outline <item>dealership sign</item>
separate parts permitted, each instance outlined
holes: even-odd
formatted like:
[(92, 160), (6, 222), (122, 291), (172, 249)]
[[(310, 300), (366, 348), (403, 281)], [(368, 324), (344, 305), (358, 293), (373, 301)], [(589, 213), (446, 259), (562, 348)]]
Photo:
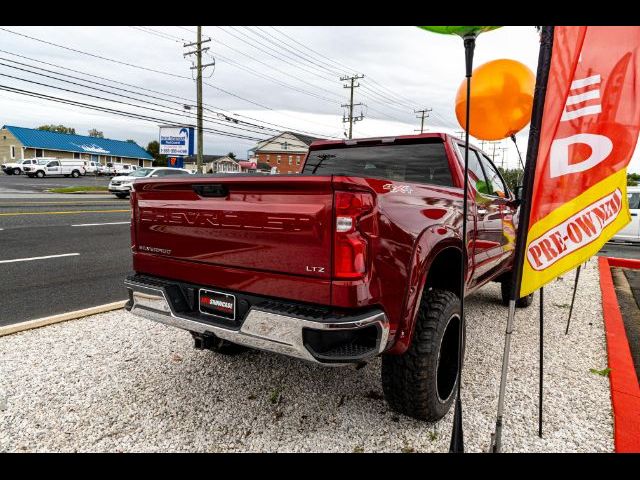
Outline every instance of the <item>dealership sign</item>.
[(163, 155), (178, 156), (186, 156), (193, 155), (194, 151), (194, 131), (193, 127), (172, 126), (161, 126), (159, 140), (160, 148), (159, 153)]
[(540, 129), (531, 129), (538, 138), (538, 148), (534, 163), (530, 194), (530, 208), (521, 284), (519, 294), (525, 296), (562, 274), (578, 266), (596, 253), (613, 235), (630, 221), (626, 188), (626, 169), (636, 145), (640, 128), (640, 27), (562, 26), (554, 28), (552, 50)]

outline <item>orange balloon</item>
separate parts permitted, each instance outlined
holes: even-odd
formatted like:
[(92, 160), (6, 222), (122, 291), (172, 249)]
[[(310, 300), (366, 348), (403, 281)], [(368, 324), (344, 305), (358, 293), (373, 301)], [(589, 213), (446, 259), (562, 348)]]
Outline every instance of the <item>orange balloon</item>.
[[(501, 140), (522, 130), (531, 120), (535, 82), (535, 76), (529, 68), (518, 61), (507, 59), (499, 59), (484, 64), (473, 70), (471, 81), (470, 125), (469, 135), (481, 140)], [(455, 109), (458, 121), (464, 130), (466, 123), (466, 78), (461, 84), (457, 92)]]

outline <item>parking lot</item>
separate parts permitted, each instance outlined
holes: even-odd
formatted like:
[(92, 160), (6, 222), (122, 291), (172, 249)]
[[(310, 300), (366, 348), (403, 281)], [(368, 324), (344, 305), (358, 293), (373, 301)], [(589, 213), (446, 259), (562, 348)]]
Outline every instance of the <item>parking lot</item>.
[(128, 200), (120, 200), (109, 194), (88, 194), (66, 195), (42, 193), (43, 188), (81, 184), (108, 183), (108, 177), (54, 178), (37, 179), (0, 175), (0, 299), (0, 326), (103, 304), (125, 299), (126, 295), (122, 283), (123, 276), (132, 268), (129, 244), (129, 227), (130, 213)]
[(88, 175), (77, 178), (56, 177), (34, 178), (30, 178), (25, 175), (7, 175), (0, 172), (0, 194), (17, 193), (26, 193), (43, 192), (47, 189), (70, 186), (107, 186), (110, 179), (108, 176), (102, 176)]

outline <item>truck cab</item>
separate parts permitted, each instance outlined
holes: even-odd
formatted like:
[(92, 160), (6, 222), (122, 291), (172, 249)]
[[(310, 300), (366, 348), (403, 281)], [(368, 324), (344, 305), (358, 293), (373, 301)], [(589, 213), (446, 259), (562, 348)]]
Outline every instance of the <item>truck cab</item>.
[(2, 164), (1, 168), (4, 173), (8, 175), (19, 175), (24, 173), (24, 168), (28, 166), (36, 165), (40, 158), (32, 158), (28, 159), (20, 160), (15, 162)]
[(46, 176), (63, 176), (76, 178), (86, 173), (85, 170), (84, 161), (76, 159), (58, 159), (48, 160), (40, 159), (38, 163), (24, 168), (26, 174), (30, 177), (42, 178)]

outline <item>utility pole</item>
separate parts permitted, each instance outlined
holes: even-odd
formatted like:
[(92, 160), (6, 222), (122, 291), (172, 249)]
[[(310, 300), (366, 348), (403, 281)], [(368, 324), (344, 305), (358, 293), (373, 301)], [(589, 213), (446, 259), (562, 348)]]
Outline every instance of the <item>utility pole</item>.
[[(505, 151), (509, 150), (508, 149), (507, 147), (501, 147), (498, 149), (502, 151), (501, 164), (501, 166), (504, 170), (505, 166)], [(508, 168), (508, 165), (507, 166)]]
[(431, 112), (433, 108), (426, 108), (422, 110), (414, 110), (414, 113), (418, 113), (421, 115), (416, 117), (417, 118), (421, 118), (421, 122), (420, 133), (422, 134), (424, 131), (424, 120), (429, 117), (429, 112)]
[(359, 121), (363, 120), (364, 116), (362, 110), (358, 117), (353, 117), (353, 112), (354, 106), (363, 106), (363, 103), (354, 104), (354, 88), (360, 87), (359, 83), (355, 84), (355, 81), (365, 77), (361, 74), (356, 74), (352, 76), (348, 76), (348, 75), (340, 77), (340, 81), (349, 81), (350, 83), (343, 85), (343, 88), (350, 88), (350, 100), (349, 104), (342, 104), (341, 106), (344, 108), (349, 107), (349, 112), (348, 117), (343, 116), (343, 123), (349, 123), (349, 131), (348, 138), (351, 139), (352, 137), (353, 123)]
[(197, 71), (196, 83), (197, 85), (197, 173), (202, 175), (203, 165), (203, 116), (202, 93), (202, 70), (208, 66), (214, 65), (214, 62), (202, 65), (202, 52), (209, 50), (209, 47), (202, 48), (202, 44), (211, 41), (210, 37), (202, 41), (202, 27), (197, 25), (197, 42), (184, 44), (184, 47), (189, 47), (196, 46), (195, 50), (185, 53), (184, 56), (196, 54), (196, 65), (190, 68)]

